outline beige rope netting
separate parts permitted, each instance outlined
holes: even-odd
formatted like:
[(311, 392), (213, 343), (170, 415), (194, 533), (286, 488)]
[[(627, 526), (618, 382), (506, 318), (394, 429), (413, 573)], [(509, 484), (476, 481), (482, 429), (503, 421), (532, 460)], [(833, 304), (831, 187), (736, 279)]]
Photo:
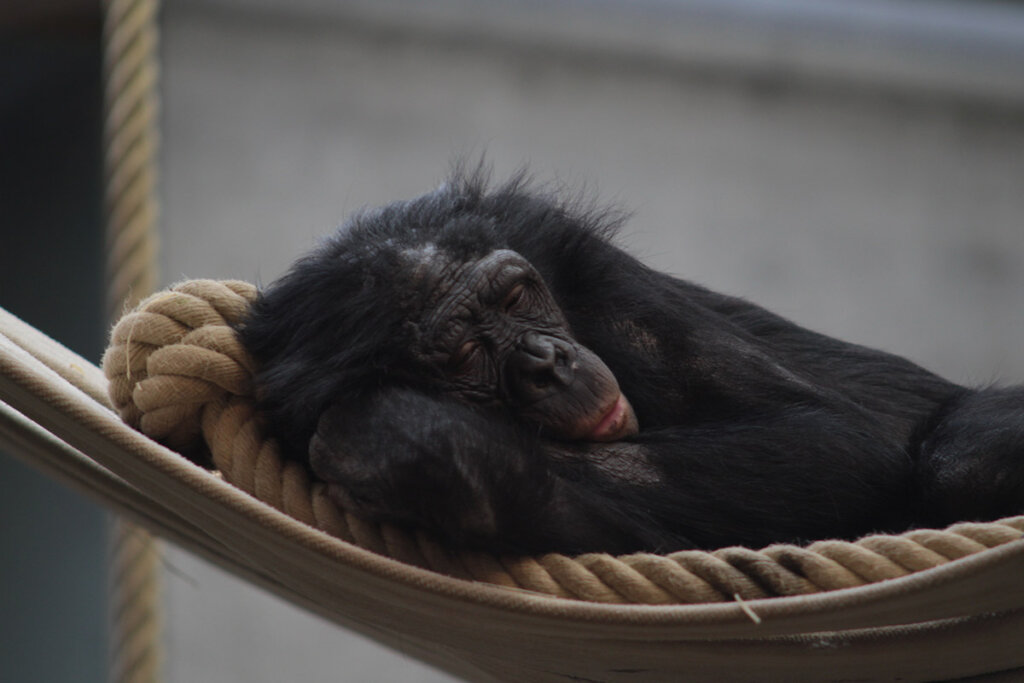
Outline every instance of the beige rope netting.
[(685, 551), (666, 555), (638, 554), (616, 557), (604, 554), (587, 554), (572, 558), (554, 553), (536, 557), (500, 557), (478, 553), (451, 553), (422, 534), (360, 520), (326, 498), (324, 485), (312, 479), (302, 465), (281, 459), (274, 443), (264, 436), (251, 390), (252, 362), (229, 326), (241, 319), (257, 292), (253, 285), (238, 281), (192, 280), (148, 298), (117, 324), (103, 362), (113, 403), (125, 421), (151, 437), (193, 458), (209, 458), (227, 481), (294, 518), (351, 543), (407, 563), (452, 576), (586, 601), (649, 604), (714, 602), (805, 594), (853, 587), (904, 576), (1022, 538), (1024, 515), (990, 523), (961, 523), (942, 530), (917, 530), (899, 535), (873, 535), (854, 542), (820, 541), (806, 547), (775, 545), (758, 550), (734, 547), (711, 552)]

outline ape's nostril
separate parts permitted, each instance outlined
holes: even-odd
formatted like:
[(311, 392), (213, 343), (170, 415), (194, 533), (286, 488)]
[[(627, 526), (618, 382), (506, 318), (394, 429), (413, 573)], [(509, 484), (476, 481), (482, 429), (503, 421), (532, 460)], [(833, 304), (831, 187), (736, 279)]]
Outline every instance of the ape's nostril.
[(576, 355), (572, 344), (557, 337), (531, 332), (521, 338), (508, 365), (511, 385), (522, 401), (535, 402), (563, 390), (574, 382)]
[(572, 367), (564, 363), (557, 364), (553, 370), (554, 377), (562, 384), (566, 386), (571, 383), (574, 377), (574, 372)]

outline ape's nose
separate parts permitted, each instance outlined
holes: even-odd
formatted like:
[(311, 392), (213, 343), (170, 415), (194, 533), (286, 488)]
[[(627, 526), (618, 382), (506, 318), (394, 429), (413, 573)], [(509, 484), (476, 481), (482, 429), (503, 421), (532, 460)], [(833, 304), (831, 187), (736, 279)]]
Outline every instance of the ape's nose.
[(525, 403), (532, 403), (564, 388), (573, 382), (575, 370), (576, 351), (572, 344), (552, 336), (531, 332), (523, 336), (509, 360), (509, 381), (513, 391), (519, 399)]

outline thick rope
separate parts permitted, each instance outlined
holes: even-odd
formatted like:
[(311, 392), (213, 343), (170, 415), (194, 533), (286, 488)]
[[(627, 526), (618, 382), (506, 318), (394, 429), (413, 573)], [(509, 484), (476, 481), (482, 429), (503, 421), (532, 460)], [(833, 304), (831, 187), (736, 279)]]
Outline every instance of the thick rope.
[(128, 303), (129, 307), (154, 291), (157, 283), (156, 254), (156, 227), (158, 218), (156, 153), (158, 144), (157, 113), (158, 104), (157, 85), (158, 70), (156, 17), (158, 6), (157, 0), (104, 0), (104, 60), (106, 83), (105, 151), (108, 264), (108, 308), (112, 318), (116, 318)]
[(498, 557), (480, 553), (452, 553), (422, 534), (363, 521), (335, 505), (301, 465), (281, 459), (274, 442), (264, 437), (251, 391), (252, 363), (229, 326), (239, 321), (257, 292), (251, 284), (237, 281), (194, 280), (149, 298), (117, 324), (103, 362), (113, 404), (129, 424), (195, 459), (210, 459), (226, 480), (285, 513), (344, 540), (398, 560), (449, 575), (553, 595), (597, 602), (652, 604), (719, 602), (805, 594), (858, 586), (910, 574), (1023, 538), (1024, 515), (986, 524), (959, 523), (944, 530), (917, 530), (895, 536), (871, 536), (852, 542), (823, 540), (806, 547), (775, 545), (758, 550), (735, 547), (708, 552), (686, 551), (666, 555), (638, 554), (616, 557), (605, 554), (587, 554), (573, 558), (555, 553), (536, 557)]
[(140, 527), (119, 517), (113, 521), (111, 532), (111, 563), (109, 580), (111, 585), (111, 661), (110, 680), (116, 683), (159, 682), (161, 661), (159, 587), (160, 555), (158, 546), (151, 535)]
[[(108, 291), (107, 309), (112, 319), (154, 291), (157, 281), (156, 254), (156, 227), (158, 218), (156, 152), (158, 144), (157, 117), (157, 0), (104, 0), (105, 142)], [(118, 683), (155, 683), (161, 679), (159, 545), (146, 531), (124, 520), (115, 520), (111, 532), (110, 600), (111, 604), (111, 681)]]

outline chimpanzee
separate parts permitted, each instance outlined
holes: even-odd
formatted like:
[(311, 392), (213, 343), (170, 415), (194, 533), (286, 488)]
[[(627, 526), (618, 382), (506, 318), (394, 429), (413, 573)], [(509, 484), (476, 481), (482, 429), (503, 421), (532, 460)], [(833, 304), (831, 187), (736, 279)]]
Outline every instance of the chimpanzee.
[(1024, 388), (966, 389), (901, 358), (810, 332), (745, 300), (723, 295), (650, 269), (611, 243), (620, 217), (536, 188), (520, 177), (494, 188), (480, 171), (460, 171), (433, 193), (361, 213), (262, 293), (238, 332), (257, 363), (256, 388), (268, 429), (286, 456), (307, 463), (335, 501), (361, 517), (426, 530), (450, 546), (503, 553), (668, 551), (740, 544), (754, 547), (992, 518), (1024, 511)]

